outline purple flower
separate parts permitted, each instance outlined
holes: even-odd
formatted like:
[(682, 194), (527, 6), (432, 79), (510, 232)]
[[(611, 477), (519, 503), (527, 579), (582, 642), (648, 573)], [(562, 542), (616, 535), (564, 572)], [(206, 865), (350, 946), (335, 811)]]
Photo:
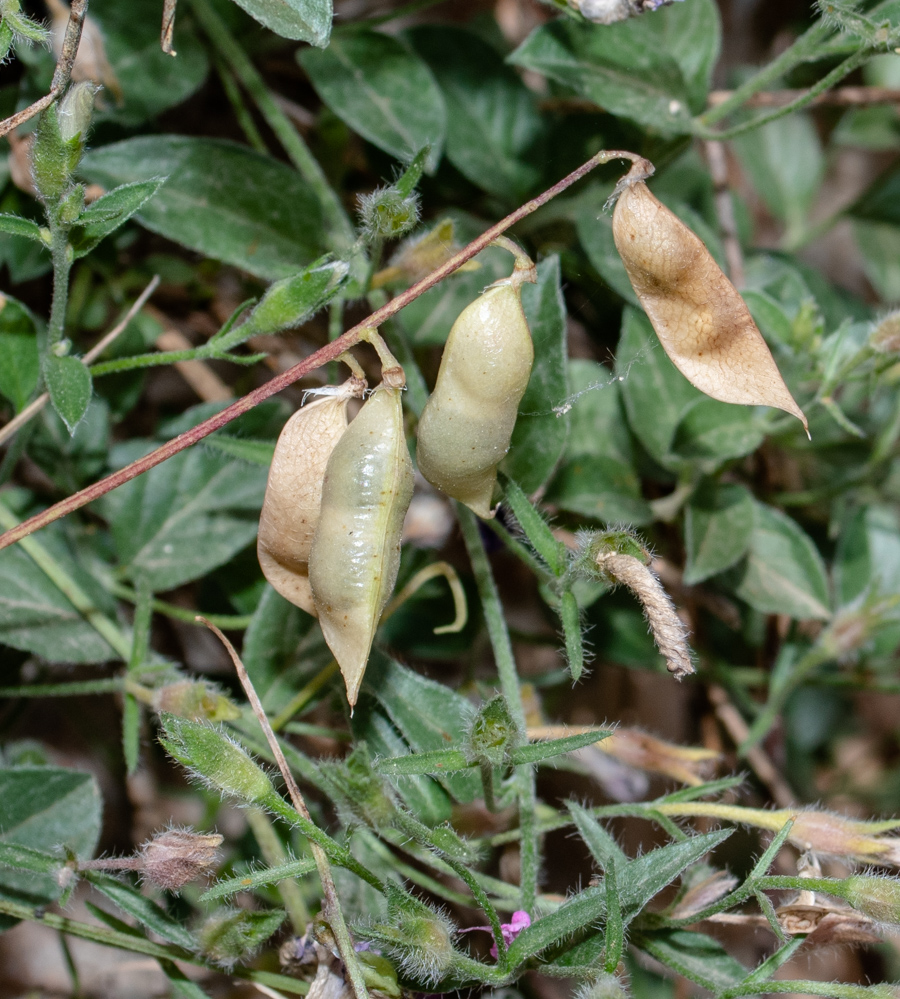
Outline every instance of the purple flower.
[[(510, 923), (501, 923), (502, 935), (505, 944), (508, 948), (520, 933), (531, 925), (530, 915), (525, 911), (517, 910), (512, 914)], [(460, 934), (475, 931), (484, 931), (492, 933), (492, 926), (475, 926), (459, 930)], [(499, 957), (496, 942), (490, 949), (491, 956), (495, 959)]]

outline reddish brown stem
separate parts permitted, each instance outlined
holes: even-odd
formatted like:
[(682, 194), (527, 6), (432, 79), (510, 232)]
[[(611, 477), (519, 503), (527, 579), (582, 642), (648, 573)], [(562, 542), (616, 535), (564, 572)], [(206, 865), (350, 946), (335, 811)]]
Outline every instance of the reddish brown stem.
[(542, 206), (600, 165), (618, 158), (637, 159), (632, 152), (602, 151), (534, 199), (523, 205), (479, 236), (433, 272), (397, 296), (338, 338), (220, 412), (118, 471), (70, 496), (0, 535), (0, 550), (99, 498), (201, 440), (327, 362), (333, 361), (360, 341), (369, 330), (376, 328), (426, 291), (448, 276), (486, 247), (497, 237), (516, 223)]

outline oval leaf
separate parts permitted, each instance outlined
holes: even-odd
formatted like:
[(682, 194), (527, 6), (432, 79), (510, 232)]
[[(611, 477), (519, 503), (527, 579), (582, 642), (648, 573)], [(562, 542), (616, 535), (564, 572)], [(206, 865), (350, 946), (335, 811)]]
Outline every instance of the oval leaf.
[(71, 356), (57, 357), (50, 353), (44, 360), (44, 376), (53, 406), (71, 434), (84, 416), (92, 396), (92, 379), (89, 371), (80, 359)]
[(327, 45), (330, 36), (333, 13), (331, 0), (233, 0), (244, 10), (262, 24), (283, 37), (295, 40), (305, 41), (320, 47)]

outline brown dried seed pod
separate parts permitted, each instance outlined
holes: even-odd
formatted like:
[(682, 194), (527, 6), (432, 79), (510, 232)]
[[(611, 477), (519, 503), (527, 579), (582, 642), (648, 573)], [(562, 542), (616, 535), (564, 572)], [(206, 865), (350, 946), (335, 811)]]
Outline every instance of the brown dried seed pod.
[(308, 561), (321, 506), (323, 482), (328, 459), (347, 427), (347, 407), (350, 399), (362, 397), (366, 384), (362, 379), (352, 377), (329, 393), (303, 406), (287, 422), (279, 437), (270, 469), (260, 521), (257, 550), (259, 562), (266, 578), (283, 597), (313, 616), (317, 616), (308, 576)]
[(809, 431), (806, 418), (789, 391), (764, 340), (739, 293), (718, 266), (701, 240), (649, 191), (644, 181), (624, 180), (613, 216), (613, 238), (635, 291), (670, 359), (693, 385), (714, 399), (731, 403), (774, 406), (796, 416)]

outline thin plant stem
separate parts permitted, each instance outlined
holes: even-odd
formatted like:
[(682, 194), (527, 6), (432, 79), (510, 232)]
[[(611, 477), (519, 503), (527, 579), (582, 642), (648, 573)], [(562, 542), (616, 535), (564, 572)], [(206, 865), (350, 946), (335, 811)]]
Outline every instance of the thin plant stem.
[[(174, 961), (212, 968), (202, 955), (168, 944), (160, 944), (132, 932), (123, 932), (101, 925), (84, 923), (46, 910), (42, 907), (36, 908), (17, 902), (0, 898), (0, 913), (40, 924), (63, 933), (103, 945), (164, 960)], [(269, 986), (294, 995), (305, 995), (309, 989), (309, 983), (284, 975), (242, 967), (229, 969), (230, 976)]]
[(46, 348), (52, 351), (64, 339), (69, 288), (69, 278), (73, 261), (68, 242), (68, 227), (61, 226), (54, 218), (54, 210), (50, 209), (48, 213), (49, 228), (51, 235), (51, 251), (53, 271), (53, 287), (51, 308), (46, 335)]
[[(456, 503), (457, 514), (475, 578), (494, 655), (501, 687), (508, 709), (522, 740), (526, 739), (526, 720), (517, 671), (504, 613), (488, 558), (479, 530), (477, 517), (468, 508)], [(521, 836), (521, 890), (524, 909), (533, 913), (537, 895), (538, 849), (535, 821), (536, 798), (534, 772), (530, 765), (523, 765), (516, 768), (515, 776)]]
[[(115, 653), (125, 661), (129, 660), (132, 645), (131, 640), (123, 631), (100, 610), (89, 596), (63, 568), (49, 551), (36, 538), (26, 538), (21, 541), (23, 549), (35, 563), (81, 615), (107, 643)], [(0, 526), (10, 529), (19, 523), (12, 511), (0, 499)]]
[[(152, 610), (176, 620), (198, 626), (202, 626), (197, 620), (197, 611), (177, 606), (162, 600), (155, 598), (151, 601)], [(244, 630), (249, 627), (252, 620), (252, 615), (235, 615), (213, 614), (204, 612), (203, 617), (224, 630)], [(136, 591), (122, 584), (113, 582), (109, 591), (115, 596), (130, 603), (135, 604), (138, 598)]]
[(228, 67), (222, 58), (215, 58), (215, 66), (227, 98), (231, 106), (240, 127), (250, 146), (258, 152), (264, 155), (269, 155), (269, 151), (257, 127), (244, 103), (239, 89)]
[(439, 267), (347, 331), (343, 335), (218, 413), (120, 470), (57, 503), (0, 536), (0, 550), (97, 499), (196, 443), (324, 364), (335, 359), (359, 342), (366, 330), (378, 326), (452, 273), (486, 247), (498, 236), (584, 177), (598, 166), (617, 158), (632, 158), (633, 154), (616, 151), (601, 151), (537, 197), (524, 204), (476, 238)]
[(273, 731), (278, 732), (299, 712), (309, 703), (312, 699), (338, 672), (338, 663), (332, 659), (328, 665), (321, 670), (298, 692), (278, 715), (272, 720), (271, 725)]
[(29, 697), (39, 698), (44, 697), (56, 697), (98, 695), (121, 692), (126, 684), (124, 678), (118, 677), (113, 677), (86, 681), (74, 681), (69, 683), (24, 685), (7, 687), (0, 687), (0, 698)]
[(747, 133), (801, 109), (812, 103), (818, 95), (830, 89), (840, 80), (861, 66), (871, 57), (872, 53), (869, 49), (862, 49), (848, 57), (801, 96), (784, 106), (730, 128), (719, 131), (698, 124), (694, 133), (706, 140), (720, 140), (731, 139)]
[(831, 26), (820, 20), (813, 25), (779, 56), (730, 94), (728, 98), (706, 112), (697, 119), (698, 124), (708, 126), (723, 120), (746, 103), (748, 99), (788, 72), (796, 66), (809, 59), (811, 54), (835, 31)]
[(353, 227), (331, 185), (305, 142), (274, 98), (252, 62), (207, 0), (191, 0), (193, 10), (203, 29), (226, 63), (236, 75), (277, 137), (294, 166), (314, 191), (322, 207), (332, 247), (338, 251), (348, 250), (356, 240)]
[(48, 94), (34, 102), (30, 106), (0, 122), (0, 137), (4, 136), (48, 107), (59, 97), (68, 85), (81, 37), (84, 20), (88, 7), (88, 0), (72, 0), (69, 11), (69, 16), (60, 53), (51, 83), (51, 87)]
[[(333, 933), (356, 999), (369, 999), (362, 970), (340, 905), (327, 854), (319, 844), (311, 840), (310, 848), (317, 867), (323, 891), (323, 914)], [(208, 621), (203, 621), (220, 640), (231, 658), (243, 688), (275, 759), (296, 812), (308, 822), (312, 822), (311, 817), (299, 788), (250, 678), (237, 652), (222, 632)]]

